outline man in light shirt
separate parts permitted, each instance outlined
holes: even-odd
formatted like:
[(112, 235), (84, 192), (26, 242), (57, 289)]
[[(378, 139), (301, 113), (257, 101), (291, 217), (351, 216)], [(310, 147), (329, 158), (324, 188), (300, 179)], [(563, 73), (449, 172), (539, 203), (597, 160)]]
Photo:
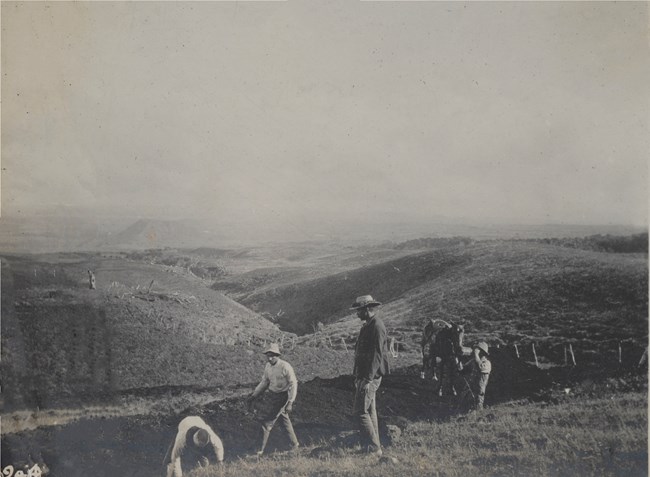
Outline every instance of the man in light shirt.
[(224, 456), (224, 448), (221, 440), (206, 422), (198, 416), (189, 416), (180, 421), (177, 434), (165, 457), (164, 462), (167, 467), (167, 477), (182, 477), (184, 469), (187, 472), (197, 466), (207, 466), (210, 462), (222, 464)]
[(265, 450), (271, 430), (278, 419), (285, 430), (291, 443), (292, 449), (297, 449), (299, 445), (289, 415), (292, 410), (292, 406), (297, 394), (297, 380), (292, 366), (287, 362), (279, 358), (281, 353), (277, 344), (272, 344), (264, 353), (268, 360), (261, 380), (253, 392), (247, 399), (249, 408), (252, 406), (252, 401), (268, 389), (269, 393), (267, 395), (270, 402), (270, 410), (263, 416), (262, 427), (262, 442), (257, 454), (261, 456)]

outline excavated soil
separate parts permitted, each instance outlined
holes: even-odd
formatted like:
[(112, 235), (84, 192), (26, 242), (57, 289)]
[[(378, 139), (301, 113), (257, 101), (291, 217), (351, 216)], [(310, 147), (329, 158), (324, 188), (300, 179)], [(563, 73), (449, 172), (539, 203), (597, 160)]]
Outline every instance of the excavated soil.
[[(258, 418), (264, 406), (264, 400), (257, 401), (254, 412), (247, 412), (244, 399), (240, 397), (217, 401), (200, 408), (189, 409), (178, 415), (125, 417), (86, 419), (63, 426), (52, 426), (15, 434), (4, 435), (2, 439), (2, 464), (45, 463), (50, 469), (50, 475), (59, 477), (94, 476), (152, 477), (162, 475), (162, 461), (168, 446), (174, 437), (177, 423), (182, 417), (192, 414), (201, 415), (223, 439), (227, 459), (234, 459), (252, 453), (259, 436)], [(340, 376), (332, 379), (317, 378), (300, 384), (292, 418), (297, 435), (303, 446), (349, 445), (350, 441), (338, 437), (356, 428), (352, 415), (353, 381), (352, 376)], [(385, 425), (393, 424), (405, 429), (412, 422), (442, 420), (464, 411), (454, 399), (438, 397), (434, 383), (420, 378), (418, 366), (412, 366), (385, 377), (378, 393), (377, 404), (383, 442), (389, 445)], [(487, 405), (519, 398), (542, 399), (553, 384), (562, 385), (579, 378), (578, 370), (541, 370), (515, 358), (505, 351), (493, 350), (493, 371), (486, 398)], [(280, 428), (272, 431), (269, 447), (270, 452), (286, 450), (288, 443)], [(463, 385), (461, 377), (458, 382), (459, 390)]]

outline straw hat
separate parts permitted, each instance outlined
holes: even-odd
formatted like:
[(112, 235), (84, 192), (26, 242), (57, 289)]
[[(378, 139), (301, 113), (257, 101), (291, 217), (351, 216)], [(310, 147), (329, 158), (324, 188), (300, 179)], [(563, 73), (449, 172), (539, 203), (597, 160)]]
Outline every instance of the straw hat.
[(263, 354), (274, 354), (278, 356), (282, 355), (281, 354), (279, 347), (277, 343), (272, 343), (267, 350), (264, 351)]
[(353, 310), (369, 307), (373, 307), (381, 305), (382, 303), (375, 300), (373, 298), (371, 295), (364, 295), (356, 298), (355, 302), (352, 305), (350, 309)]

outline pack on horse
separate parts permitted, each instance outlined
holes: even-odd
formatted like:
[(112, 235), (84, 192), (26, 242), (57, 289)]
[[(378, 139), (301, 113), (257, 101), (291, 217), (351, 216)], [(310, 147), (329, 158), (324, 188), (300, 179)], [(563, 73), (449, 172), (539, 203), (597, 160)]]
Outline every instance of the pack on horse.
[[(462, 367), (460, 359), (463, 354), (463, 345), (464, 329), (463, 325), (448, 322), (438, 319), (430, 319), (424, 327), (421, 346), (423, 360), (422, 376), (432, 375), (434, 381), (440, 380), (439, 396), (443, 396), (443, 389), (447, 386), (451, 387), (451, 392), (455, 395), (454, 381), (457, 373)], [(437, 331), (436, 323), (443, 323), (443, 328)]]

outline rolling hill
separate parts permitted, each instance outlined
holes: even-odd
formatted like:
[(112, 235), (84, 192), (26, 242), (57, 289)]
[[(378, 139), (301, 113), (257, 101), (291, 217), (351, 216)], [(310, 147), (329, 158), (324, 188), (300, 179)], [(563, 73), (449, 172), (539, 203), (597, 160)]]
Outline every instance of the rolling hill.
[[(524, 359), (531, 361), (530, 344), (535, 343), (541, 364), (562, 362), (564, 346), (571, 343), (581, 364), (614, 363), (619, 342), (625, 355), (638, 357), (647, 344), (648, 281), (647, 254), (615, 254), (526, 241), (462, 242), (425, 250), (349, 247), (337, 254), (333, 244), (223, 250), (200, 248), (187, 251), (79, 253), (3, 257), (2, 266), (2, 363), (7, 405), (18, 405), (25, 400), (46, 407), (63, 399), (102, 399), (134, 389), (177, 386), (220, 387), (254, 383), (259, 377), (259, 350), (271, 340), (289, 340), (299, 346), (319, 346), (318, 357), (330, 356), (330, 364), (318, 364), (312, 351), (294, 353), (291, 358), (311, 376), (327, 368), (330, 376), (349, 371), (350, 358), (344, 352), (356, 339), (360, 323), (348, 308), (356, 296), (370, 293), (385, 304), (379, 311), (400, 350), (417, 352), (422, 326), (431, 317), (465, 323), (467, 342), (485, 338), (493, 346), (520, 346)], [(93, 269), (97, 277), (98, 290), (88, 290), (86, 269)], [(219, 275), (201, 274), (198, 269)]]
[(647, 254), (617, 254), (573, 249), (536, 242), (486, 241), (415, 252), (407, 256), (317, 279), (249, 293), (240, 302), (252, 310), (278, 316), (277, 322), (282, 329), (303, 335), (314, 331), (318, 322), (328, 325), (325, 330), (337, 338), (353, 339), (358, 329), (358, 320), (349, 312), (349, 306), (357, 295), (370, 293), (385, 304), (381, 312), (387, 325), (406, 345), (415, 346), (421, 329), (427, 319), (436, 317), (465, 323), (469, 339), (482, 338), (497, 344), (521, 344), (535, 342), (555, 347), (569, 342), (593, 353), (601, 348), (594, 343), (628, 341), (641, 348), (647, 344), (648, 288)]
[[(41, 407), (49, 407), (62, 400), (87, 400), (108, 398), (126, 390), (162, 386), (224, 386), (258, 379), (260, 358), (250, 359), (253, 352), (267, 340), (279, 338), (282, 334), (275, 325), (221, 294), (209, 289), (196, 277), (173, 268), (87, 254), (56, 255), (29, 257), (5, 257), (2, 261), (2, 355), (4, 399), (8, 407), (28, 402)], [(97, 290), (88, 289), (87, 269), (93, 269), (97, 278)]]
[[(371, 293), (385, 304), (379, 310), (400, 353), (391, 357), (393, 373), (383, 380), (378, 399), (380, 422), (401, 425), (405, 442), (394, 447), (403, 462), (425, 458), (429, 466), (432, 448), (451, 468), (461, 461), (459, 475), (480, 465), (489, 473), (498, 457), (500, 468), (524, 474), (543, 465), (562, 475), (571, 473), (573, 462), (594, 464), (586, 473), (636, 471), (647, 468), (647, 416), (642, 405), (647, 399), (647, 370), (636, 365), (647, 342), (648, 288), (647, 254), (616, 254), (539, 241), (437, 241), (412, 242), (406, 246), (343, 247), (339, 244), (280, 245), (240, 249), (205, 248), (36, 255), (5, 255), (2, 259), (2, 362), (4, 412), (3, 455), (11, 464), (37, 460), (51, 465), (52, 475), (160, 474), (160, 463), (181, 415), (202, 414), (227, 442), (227, 475), (258, 474), (270, 465), (286, 474), (302, 464), (305, 476), (331, 471), (331, 457), (354, 458), (340, 437), (351, 428), (354, 381), (350, 375), (353, 353), (340, 347), (354, 343), (361, 323), (348, 309), (356, 295)], [(493, 367), (487, 397), (488, 412), (458, 416), (460, 404), (437, 396), (434, 382), (419, 377), (418, 346), (422, 324), (431, 317), (463, 322), (467, 329), (466, 341), (489, 340)], [(259, 379), (264, 359), (259, 354), (270, 340), (284, 341), (284, 356), (293, 364), (301, 384), (293, 416), (304, 454), (251, 462), (245, 460), (259, 432), (258, 415), (248, 412), (243, 397)], [(563, 345), (572, 343), (578, 366), (561, 366)], [(367, 466), (368, 475), (393, 475), (401, 467)], [(87, 269), (95, 271), (98, 290), (88, 290)], [(280, 433), (273, 433), (272, 449), (283, 450)], [(534, 365), (530, 344), (536, 343), (541, 366)], [(623, 348), (623, 364), (616, 361), (616, 344)], [(476, 463), (478, 448), (487, 461)], [(410, 472), (417, 476), (424, 467), (410, 467)], [(521, 359), (515, 357), (513, 345), (518, 343)], [(449, 443), (459, 443), (451, 458)], [(534, 432), (543, 427), (543, 440)]]

